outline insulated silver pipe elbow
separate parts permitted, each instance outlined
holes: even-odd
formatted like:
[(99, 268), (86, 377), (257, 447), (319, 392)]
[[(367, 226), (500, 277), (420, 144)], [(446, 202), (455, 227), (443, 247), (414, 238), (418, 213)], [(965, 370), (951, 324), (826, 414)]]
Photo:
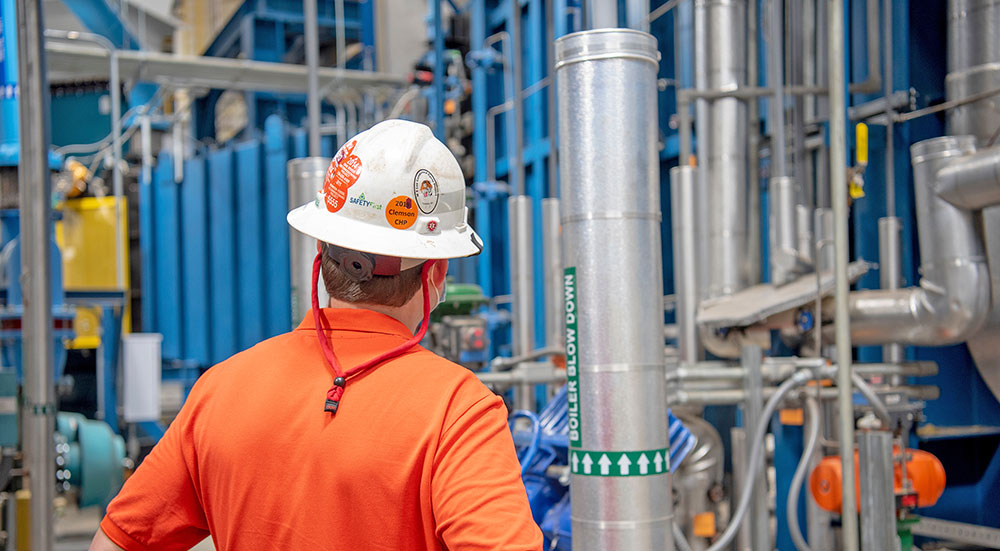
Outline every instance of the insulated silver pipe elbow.
[(971, 166), (975, 169), (957, 170), (959, 174), (982, 174), (979, 160), (973, 160), (976, 140), (971, 136), (945, 136), (916, 143), (911, 148), (914, 176), (922, 278), (919, 286), (904, 289), (854, 292), (850, 299), (851, 339), (857, 345), (882, 344), (892, 342), (925, 346), (941, 346), (963, 342), (976, 333), (985, 323), (991, 306), (990, 276), (979, 228), (973, 213), (948, 202), (936, 193), (941, 175), (955, 174), (951, 167)]
[(1000, 146), (980, 151), (950, 164), (939, 171), (935, 184), (935, 192), (942, 198), (956, 206), (969, 210), (976, 210), (1000, 204)]

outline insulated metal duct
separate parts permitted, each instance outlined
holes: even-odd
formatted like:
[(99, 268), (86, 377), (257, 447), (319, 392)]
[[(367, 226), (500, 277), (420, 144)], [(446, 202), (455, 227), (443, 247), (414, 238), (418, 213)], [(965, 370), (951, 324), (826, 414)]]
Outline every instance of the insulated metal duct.
[[(707, 251), (707, 263), (701, 276), (708, 280), (702, 296), (709, 298), (735, 293), (747, 285), (747, 133), (746, 106), (740, 98), (721, 98), (710, 101), (706, 109), (700, 100), (697, 115), (699, 165), (703, 167), (703, 191), (699, 201), (706, 206), (701, 249)], [(704, 74), (696, 77), (699, 89), (730, 90), (744, 86), (746, 81), (746, 0), (694, 0), (696, 37), (695, 66), (704, 69)]]
[[(946, 79), (947, 99), (953, 100), (1000, 87), (1000, 0), (950, 0), (948, 7), (948, 75)], [(982, 376), (995, 395), (1000, 399), (1000, 236), (1000, 206), (982, 210), (982, 227), (991, 278), (993, 310), (985, 329), (968, 341), (970, 351)], [(979, 146), (987, 145), (1000, 125), (1000, 96), (994, 96), (949, 110), (947, 114), (947, 131), (953, 135), (974, 135)]]
[[(312, 283), (311, 278), (313, 262), (317, 253), (317, 240), (296, 231), (290, 231), (290, 240), (291, 310), (293, 323), (298, 323), (311, 307), (311, 299)], [(317, 192), (323, 188), (326, 172), (331, 162), (331, 158), (321, 157), (306, 157), (289, 160), (287, 164), (288, 190), (289, 207), (293, 208), (315, 200)], [(330, 300), (322, 281), (318, 287), (319, 306), (324, 307)]]
[(557, 77), (566, 324), (567, 370), (569, 378), (572, 514), (574, 550), (641, 549), (672, 549), (672, 495), (666, 455), (668, 440), (663, 344), (662, 278), (656, 83), (659, 56), (654, 36), (632, 30), (610, 29), (569, 34), (555, 42), (555, 72)]
[(679, 166), (671, 169), (670, 173), (672, 200), (672, 227), (675, 294), (677, 298), (676, 321), (678, 328), (678, 349), (681, 362), (692, 363), (698, 361), (700, 354), (696, 317), (698, 300), (697, 246), (695, 233), (696, 223), (696, 168), (689, 166)]
[(770, 274), (772, 284), (780, 286), (796, 278), (799, 259), (797, 224), (796, 193), (795, 181), (789, 177), (772, 177), (769, 181), (768, 192), (769, 200), (768, 213), (769, 217), (770, 261)]
[(983, 325), (989, 313), (990, 301), (989, 273), (985, 260), (985, 253), (974, 214), (951, 204), (935, 193), (936, 182), (942, 170), (957, 158), (974, 153), (976, 140), (971, 136), (945, 136), (915, 143), (910, 150), (913, 165), (922, 279), (919, 286), (896, 290), (861, 291), (852, 293), (850, 302), (851, 338), (855, 345), (878, 344), (897, 342), (910, 345), (937, 346), (961, 343), (976, 333)]

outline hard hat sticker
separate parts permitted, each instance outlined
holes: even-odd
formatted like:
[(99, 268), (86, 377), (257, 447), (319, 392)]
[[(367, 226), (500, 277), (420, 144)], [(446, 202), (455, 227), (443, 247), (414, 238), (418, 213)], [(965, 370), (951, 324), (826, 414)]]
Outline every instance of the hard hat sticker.
[(437, 207), (439, 200), (439, 189), (438, 184), (432, 173), (425, 169), (421, 169), (415, 174), (414, 181), (414, 197), (421, 212), (425, 214), (431, 214)]
[(357, 142), (353, 141), (343, 147), (336, 155), (327, 172), (324, 184), (324, 192), (327, 209), (331, 213), (339, 211), (346, 202), (348, 189), (356, 183), (362, 172), (362, 162), (360, 158), (352, 154)]
[(417, 206), (413, 198), (401, 195), (391, 199), (385, 211), (387, 221), (392, 228), (404, 230), (410, 228), (415, 224), (418, 215)]

